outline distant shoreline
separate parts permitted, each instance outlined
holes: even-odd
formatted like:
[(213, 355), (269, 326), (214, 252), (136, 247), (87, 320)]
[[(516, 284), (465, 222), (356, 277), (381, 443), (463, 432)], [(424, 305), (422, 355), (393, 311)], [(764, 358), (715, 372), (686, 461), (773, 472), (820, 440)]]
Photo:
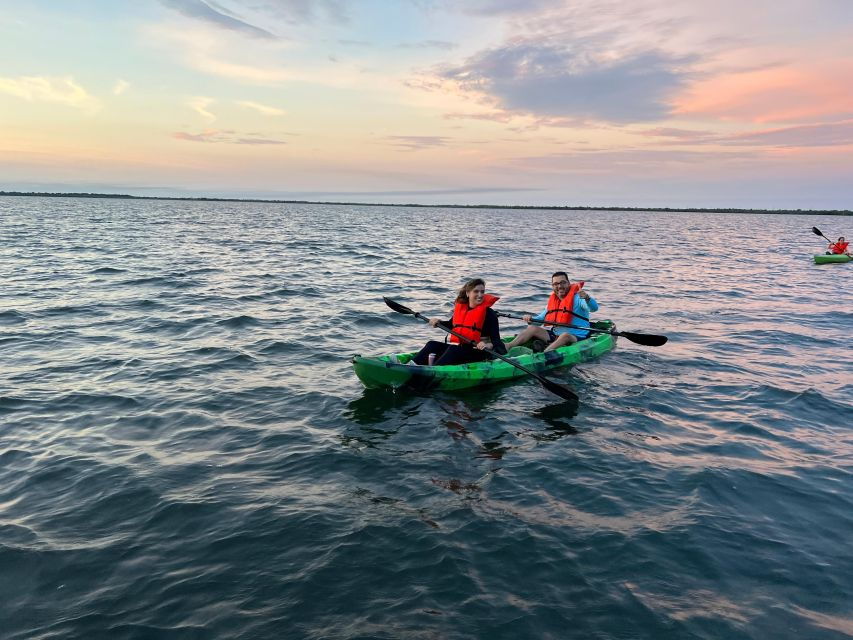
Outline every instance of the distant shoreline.
[(700, 208), (591, 206), (519, 205), (495, 205), (481, 204), (473, 205), (453, 204), (449, 205), (405, 203), (385, 203), (295, 200), (287, 200), (252, 198), (173, 197), (165, 196), (137, 196), (122, 194), (0, 191), (0, 196), (14, 196), (121, 199), (212, 202), (242, 202), (284, 204), (336, 205), (353, 206), (436, 208), (483, 209), (554, 210), (579, 211), (629, 211), (652, 212), (695, 212), (761, 214), (799, 214), (851, 216), (853, 211), (849, 210), (779, 209), (715, 208)]

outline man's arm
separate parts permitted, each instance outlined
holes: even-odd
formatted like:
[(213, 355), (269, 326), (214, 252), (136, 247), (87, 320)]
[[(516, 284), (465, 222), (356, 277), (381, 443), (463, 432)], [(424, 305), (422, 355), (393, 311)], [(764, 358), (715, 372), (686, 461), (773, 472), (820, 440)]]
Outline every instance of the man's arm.
[(547, 305), (543, 310), (531, 318), (532, 321), (537, 321), (541, 322), (545, 319), (547, 312)]
[(579, 294), (576, 298), (573, 307), (573, 313), (581, 317), (588, 319), (590, 313), (598, 310), (599, 306), (596, 300), (591, 296), (588, 293), (586, 298), (582, 298)]

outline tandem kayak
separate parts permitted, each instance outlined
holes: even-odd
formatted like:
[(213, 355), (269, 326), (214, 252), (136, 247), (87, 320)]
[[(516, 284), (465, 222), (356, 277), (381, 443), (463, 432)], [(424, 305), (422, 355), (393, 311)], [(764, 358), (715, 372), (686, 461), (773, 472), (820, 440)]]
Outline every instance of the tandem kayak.
[[(355, 373), (367, 388), (403, 388), (417, 390), (457, 390), (488, 385), (526, 376), (525, 372), (499, 359), (459, 365), (437, 366), (420, 366), (409, 363), (417, 352), (368, 357), (357, 355), (352, 358)], [(601, 333), (576, 343), (547, 352), (536, 353), (524, 346), (515, 347), (506, 355), (521, 365), (540, 373), (552, 369), (571, 366), (594, 359), (615, 348), (616, 336), (606, 333)], [(593, 329), (614, 330), (614, 325), (610, 320), (592, 322)], [(505, 338), (504, 342), (511, 342), (511, 338)]]
[(840, 263), (844, 263), (853, 261), (853, 258), (844, 254), (816, 254), (813, 261), (817, 264)]

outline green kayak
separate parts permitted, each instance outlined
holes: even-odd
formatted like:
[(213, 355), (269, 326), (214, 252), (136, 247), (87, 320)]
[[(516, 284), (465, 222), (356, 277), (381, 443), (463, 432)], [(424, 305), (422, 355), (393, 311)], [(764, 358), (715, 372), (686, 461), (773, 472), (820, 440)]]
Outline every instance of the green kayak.
[[(356, 375), (367, 388), (404, 388), (416, 390), (457, 390), (493, 384), (525, 376), (525, 372), (499, 359), (460, 365), (438, 366), (421, 366), (408, 363), (417, 352), (372, 357), (354, 356), (352, 360)], [(596, 358), (615, 348), (616, 337), (608, 333), (600, 333), (580, 342), (548, 352), (536, 353), (524, 346), (514, 347), (508, 355), (522, 365), (539, 373), (561, 367), (567, 367)], [(614, 330), (613, 322), (606, 320), (591, 323), (595, 329)], [(509, 343), (511, 337), (504, 340)]]
[(851, 262), (853, 260), (850, 256), (843, 254), (818, 254), (813, 256), (816, 264), (841, 263)]

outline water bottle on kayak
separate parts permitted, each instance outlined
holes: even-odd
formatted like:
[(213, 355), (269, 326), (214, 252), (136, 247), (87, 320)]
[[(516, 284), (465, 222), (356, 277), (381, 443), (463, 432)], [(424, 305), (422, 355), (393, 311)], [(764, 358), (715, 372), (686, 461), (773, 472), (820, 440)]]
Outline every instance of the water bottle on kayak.
[(436, 354), (434, 353), (429, 353), (428, 356), (428, 366), (433, 366), (436, 358)]

